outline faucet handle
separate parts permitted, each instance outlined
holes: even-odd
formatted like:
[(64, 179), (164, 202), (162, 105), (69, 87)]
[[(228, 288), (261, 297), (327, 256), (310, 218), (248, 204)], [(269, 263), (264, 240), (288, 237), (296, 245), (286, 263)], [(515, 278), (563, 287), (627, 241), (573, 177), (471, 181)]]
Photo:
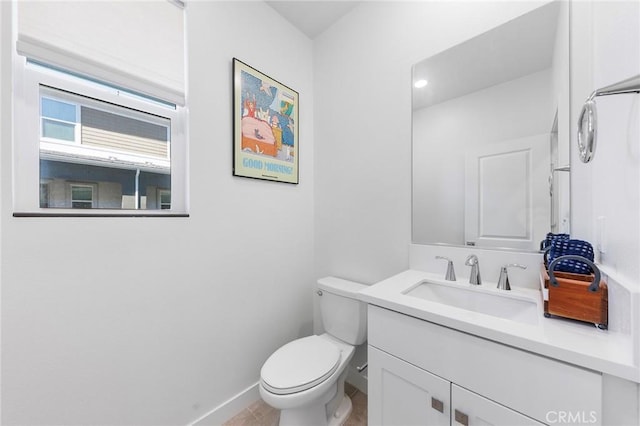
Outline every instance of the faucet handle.
[(512, 267), (517, 267), (525, 270), (528, 266), (512, 263), (514, 264), (509, 264), (502, 266), (497, 286), (498, 289), (507, 290), (511, 290), (508, 275), (507, 268)]
[(465, 261), (465, 265), (471, 267), (471, 270), (469, 279), (469, 283), (475, 285), (480, 285), (482, 282), (480, 274), (478, 257), (474, 254), (470, 254)]
[(448, 261), (446, 274), (445, 276), (445, 280), (450, 281), (456, 281), (455, 271), (454, 268), (453, 261), (449, 258), (442, 256), (435, 256), (436, 259), (441, 259), (446, 260)]
[(478, 259), (476, 255), (475, 254), (471, 254), (466, 258), (465, 263), (466, 266), (470, 266), (477, 265), (478, 263)]

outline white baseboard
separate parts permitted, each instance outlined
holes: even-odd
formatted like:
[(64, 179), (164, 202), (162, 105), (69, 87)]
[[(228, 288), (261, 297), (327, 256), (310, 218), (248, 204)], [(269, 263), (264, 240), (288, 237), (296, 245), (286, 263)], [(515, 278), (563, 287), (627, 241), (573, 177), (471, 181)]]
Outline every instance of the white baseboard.
[(236, 415), (256, 401), (260, 399), (258, 387), (258, 381), (255, 384), (247, 388), (201, 417), (188, 425), (189, 426), (219, 426)]
[(347, 375), (346, 381), (355, 387), (360, 391), (365, 394), (367, 394), (368, 381), (368, 377), (366, 375), (367, 369), (362, 373), (358, 372), (354, 366), (349, 365), (349, 369)]
[[(260, 399), (258, 387), (259, 383), (257, 382), (252, 385), (191, 423), (187, 426), (217, 426), (221, 425), (236, 415), (256, 401)], [(358, 372), (353, 366), (349, 366), (348, 375), (346, 381), (351, 384), (363, 393), (367, 394), (367, 385), (368, 381), (366, 376)]]

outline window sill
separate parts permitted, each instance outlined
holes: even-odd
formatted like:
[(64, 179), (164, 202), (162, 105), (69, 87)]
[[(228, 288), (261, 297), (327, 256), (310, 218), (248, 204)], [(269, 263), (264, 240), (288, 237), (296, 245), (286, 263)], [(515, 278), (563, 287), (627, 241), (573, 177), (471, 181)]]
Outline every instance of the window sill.
[(136, 217), (150, 217), (165, 218), (169, 217), (173, 218), (180, 217), (190, 217), (189, 213), (84, 213), (50, 212), (14, 212), (12, 217), (71, 217), (75, 218), (82, 217), (129, 217), (127, 218)]

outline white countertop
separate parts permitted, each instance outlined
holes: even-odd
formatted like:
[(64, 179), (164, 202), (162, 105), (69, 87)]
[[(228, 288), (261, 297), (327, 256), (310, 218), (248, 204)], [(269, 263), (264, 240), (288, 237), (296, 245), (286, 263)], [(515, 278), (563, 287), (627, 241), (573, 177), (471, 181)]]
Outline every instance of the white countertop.
[[(365, 302), (457, 330), (579, 366), (640, 383), (640, 368), (634, 361), (634, 342), (631, 335), (607, 330), (599, 330), (594, 325), (558, 318), (545, 318), (543, 314), (542, 299), (540, 290), (517, 288), (512, 288), (512, 295), (520, 294), (537, 299), (539, 316), (537, 324), (532, 325), (465, 310), (404, 294), (406, 290), (424, 280), (451, 284), (442, 280), (442, 276), (418, 270), (407, 270), (373, 285), (360, 293), (360, 299)], [(465, 281), (459, 279), (456, 285), (469, 286)], [(486, 287), (495, 287), (495, 283), (488, 283)]]

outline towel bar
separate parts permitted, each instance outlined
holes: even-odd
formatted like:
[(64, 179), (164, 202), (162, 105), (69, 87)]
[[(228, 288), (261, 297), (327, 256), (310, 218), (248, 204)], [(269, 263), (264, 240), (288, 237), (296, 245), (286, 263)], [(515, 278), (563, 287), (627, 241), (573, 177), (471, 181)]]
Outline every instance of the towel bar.
[(629, 93), (640, 93), (640, 74), (614, 84), (595, 90), (587, 99), (580, 113), (578, 120), (578, 145), (580, 158), (583, 163), (587, 163), (592, 160), (594, 155), (596, 146), (597, 118), (595, 102), (595, 97), (602, 96)]

